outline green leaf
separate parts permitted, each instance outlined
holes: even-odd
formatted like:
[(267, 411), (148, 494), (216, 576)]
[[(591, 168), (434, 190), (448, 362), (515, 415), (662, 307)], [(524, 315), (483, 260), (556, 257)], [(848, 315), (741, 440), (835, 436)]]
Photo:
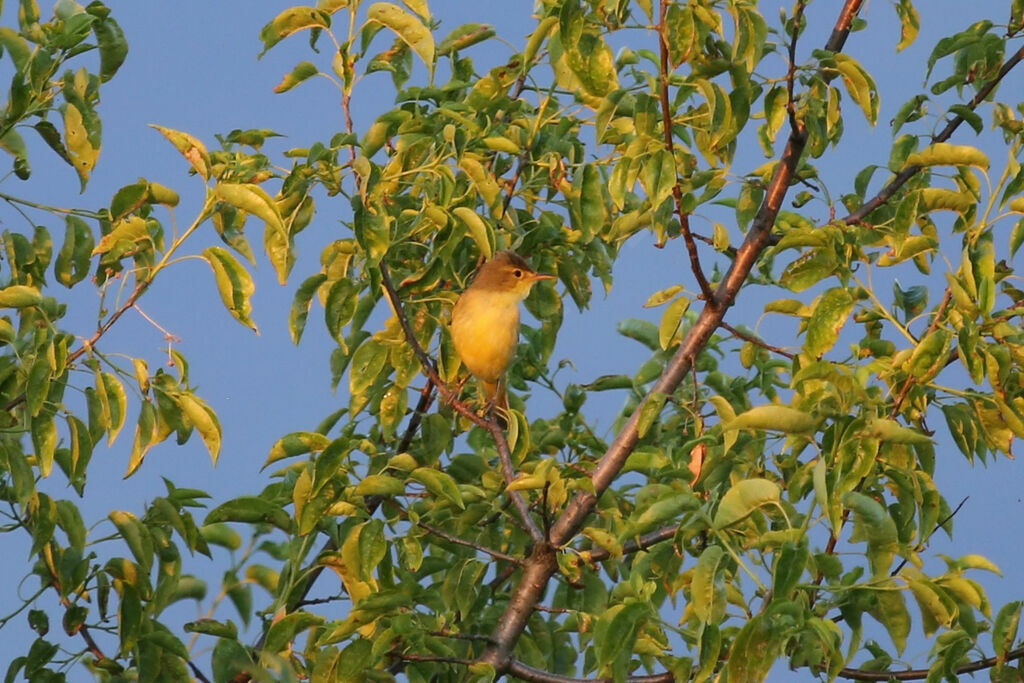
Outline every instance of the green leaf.
[(278, 505), (274, 504), (256, 496), (243, 496), (226, 502), (210, 511), (204, 522), (205, 525), (227, 522), (256, 523), (269, 523), (286, 532), (292, 532), (292, 521), (290, 515)]
[(628, 668), (639, 632), (650, 613), (650, 607), (642, 601), (632, 600), (626, 604), (614, 606), (599, 618), (594, 628), (595, 641), (598, 662), (609, 667), (615, 680), (624, 680), (628, 672)]
[(179, 392), (171, 396), (182, 412), (199, 432), (201, 438), (210, 455), (215, 466), (219, 456), (222, 439), (222, 429), (215, 412), (201, 399), (190, 393)]
[(210, 161), (208, 153), (202, 142), (190, 134), (156, 125), (151, 123), (149, 126), (157, 130), (177, 148), (195, 170), (204, 180), (208, 180), (210, 176)]
[(327, 281), (327, 275), (323, 273), (318, 273), (307, 278), (297, 290), (294, 298), (289, 317), (289, 328), (293, 344), (299, 345), (306, 323), (310, 308), (313, 295), (317, 292), (321, 285)]
[(377, 212), (360, 207), (356, 212), (355, 227), (355, 235), (359, 244), (372, 261), (376, 262), (383, 258), (391, 244), (391, 236), (389, 218), (383, 211)]
[(213, 270), (219, 294), (225, 306), (236, 320), (258, 333), (258, 328), (250, 317), (252, 309), (250, 298), (256, 289), (250, 274), (235, 258), (232, 254), (222, 247), (210, 247), (203, 251), (203, 255)]
[(717, 530), (723, 529), (745, 519), (757, 509), (769, 504), (777, 504), (780, 500), (781, 490), (777, 484), (767, 479), (756, 478), (739, 481), (729, 489), (722, 498), (714, 517), (713, 528)]
[(264, 26), (260, 33), (260, 38), (263, 43), (264, 47), (260, 57), (285, 38), (293, 34), (306, 29), (320, 29), (329, 28), (331, 24), (330, 13), (310, 7), (297, 6), (286, 9), (279, 14), (270, 22)]
[(676, 299), (665, 309), (659, 327), (658, 333), (659, 345), (662, 349), (667, 350), (672, 343), (681, 324), (683, 317), (688, 309), (691, 301), (686, 297), (681, 296)]
[(227, 622), (222, 622), (208, 618), (203, 618), (195, 621), (184, 623), (183, 630), (187, 633), (194, 633), (214, 636), (220, 638), (224, 638), (233, 639), (237, 638), (238, 630), (234, 622), (229, 619)]
[(268, 630), (264, 644), (264, 651), (271, 653), (278, 653), (284, 651), (301, 632), (324, 623), (324, 617), (305, 611), (300, 611), (291, 613), (272, 623)]
[(958, 612), (957, 605), (948, 594), (931, 580), (921, 578), (908, 580), (908, 585), (921, 611), (922, 619), (922, 626), (926, 637), (932, 636), (939, 626), (950, 629)]
[(867, 436), (892, 443), (907, 444), (928, 444), (932, 443), (931, 437), (917, 430), (902, 426), (894, 420), (885, 418), (877, 418), (870, 421), (865, 430)]
[[(106, 82), (113, 78), (126, 59), (129, 48), (128, 43), (123, 31), (118, 23), (104, 11), (95, 13), (100, 15), (92, 24), (92, 29), (97, 41), (100, 57), (100, 80)], [(101, 3), (93, 2), (86, 8), (88, 12), (94, 13), (96, 8)]]
[(361, 396), (378, 378), (385, 365), (388, 355), (387, 347), (375, 340), (370, 339), (360, 346), (352, 356), (351, 364), (349, 389), (353, 397)]
[(656, 152), (644, 163), (641, 181), (645, 191), (650, 199), (652, 208), (660, 206), (671, 194), (677, 180), (674, 158), (668, 150), (662, 149)]
[(880, 100), (876, 84), (867, 71), (855, 59), (844, 53), (836, 53), (833, 58), (844, 83), (851, 97), (861, 108), (869, 123), (873, 125), (877, 122)]
[(147, 573), (151, 570), (154, 554), (154, 548), (153, 539), (147, 527), (136, 517), (128, 512), (116, 510), (109, 513), (109, 518), (113, 523), (139, 565)]
[(992, 636), (994, 650), (997, 657), (1003, 657), (1012, 649), (1017, 640), (1022, 607), (1024, 603), (1020, 601), (1012, 601), (1001, 608), (993, 623)]
[(582, 175), (582, 181), (580, 189), (580, 222), (578, 226), (586, 241), (591, 240), (595, 234), (601, 234), (609, 221), (609, 215), (604, 197), (604, 190), (605, 182), (595, 164), (584, 164)]
[(454, 479), (446, 473), (432, 468), (420, 467), (409, 474), (410, 479), (414, 480), (424, 485), (432, 494), (447, 499), (460, 509), (465, 509), (465, 505), (460, 491)]
[(948, 143), (935, 143), (920, 151), (911, 154), (906, 158), (905, 166), (921, 166), (926, 167), (947, 165), (952, 166), (970, 166), (978, 168), (983, 171), (987, 171), (989, 167), (989, 160), (986, 154), (976, 147), (963, 145), (955, 145)]
[(698, 509), (702, 501), (691, 491), (674, 491), (649, 504), (635, 520), (631, 520), (626, 530), (620, 535), (626, 539), (646, 532), (668, 521), (677, 519), (682, 513)]
[(789, 407), (777, 405), (763, 405), (751, 409), (737, 416), (722, 426), (724, 430), (748, 429), (781, 431), (787, 433), (803, 433), (813, 431), (817, 425), (817, 419), (811, 414)]
[(388, 545), (383, 532), (383, 524), (380, 520), (372, 519), (362, 525), (358, 535), (359, 556), (360, 564), (359, 572), (362, 577), (368, 580), (372, 578), (376, 567), (380, 564), (388, 550)]
[(288, 73), (274, 89), (274, 93), (284, 93), (319, 73), (318, 67), (311, 62), (303, 61), (294, 67), (292, 71)]
[(670, 62), (673, 68), (677, 67), (688, 60), (694, 52), (698, 36), (693, 9), (687, 6), (673, 3), (668, 8), (665, 19), (665, 23)]
[(476, 211), (464, 206), (454, 207), (451, 211), (467, 228), (480, 253), (484, 258), (489, 259), (493, 256), (495, 240), (494, 231), (479, 215)]
[(37, 288), (24, 285), (12, 285), (0, 290), (0, 308), (10, 308), (19, 309), (39, 305), (42, 301), (42, 297), (40, 292)]
[(455, 29), (437, 46), (437, 56), (447, 56), (484, 41), (496, 35), (496, 31), (492, 26), (470, 22)]
[(242, 536), (229, 525), (225, 523), (208, 523), (199, 528), (198, 530), (203, 540), (212, 545), (216, 545), (229, 550), (236, 550), (240, 548), (242, 544)]
[(896, 4), (896, 10), (901, 22), (901, 36), (896, 48), (898, 53), (915, 42), (920, 28), (920, 15), (912, 3), (912, 0), (898, 0)]
[(112, 198), (110, 208), (110, 222), (116, 223), (141, 207), (146, 204), (149, 192), (148, 182), (139, 182), (120, 188)]
[(38, 121), (33, 127), (48, 146), (54, 151), (68, 164), (72, 166), (74, 165), (56, 127), (50, 121)]
[(244, 672), (249, 676), (248, 672), (254, 671), (254, 665), (247, 648), (235, 639), (219, 638), (213, 648), (212, 663), (213, 683), (228, 683)]
[(93, 146), (88, 133), (82, 113), (75, 104), (67, 103), (64, 112), (64, 118), (66, 149), (72, 165), (80, 179), (82, 190), (86, 186), (99, 155), (99, 148)]
[(712, 545), (704, 549), (700, 556), (694, 569), (690, 589), (691, 598), (690, 605), (698, 619), (704, 624), (714, 624), (720, 622), (725, 613), (726, 597), (724, 586), (724, 568), (723, 564), (726, 558), (725, 552), (720, 546)]
[(832, 276), (835, 272), (837, 264), (832, 256), (822, 251), (814, 250), (806, 253), (796, 259), (786, 267), (779, 279), (779, 284), (795, 292), (801, 292), (827, 277)]
[(124, 476), (129, 477), (140, 467), (145, 456), (158, 439), (157, 430), (158, 417), (156, 408), (152, 402), (148, 400), (142, 401), (136, 428), (135, 436), (127, 470)]
[(14, 162), (13, 169), (16, 176), (22, 180), (27, 180), (31, 175), (31, 170), (28, 160), (27, 149), (24, 141), (20, 134), (15, 129), (11, 129), (0, 138), (0, 148), (9, 153), (14, 157)]
[(266, 461), (263, 466), (264, 468), (273, 463), (285, 458), (312, 453), (320, 453), (330, 445), (332, 441), (328, 436), (314, 432), (293, 432), (278, 440), (272, 447)]
[(804, 346), (805, 351), (810, 357), (818, 358), (832, 348), (838, 339), (839, 334), (855, 305), (855, 301), (849, 289), (844, 287), (835, 287), (826, 291), (818, 301), (807, 323), (807, 330)]
[(898, 546), (898, 535), (895, 522), (882, 504), (866, 495), (851, 490), (843, 496), (843, 505), (854, 513), (855, 528), (850, 540), (852, 542), (867, 541), (867, 555), (873, 577), (881, 577), (888, 573)]
[(982, 119), (976, 112), (966, 105), (958, 104), (950, 105), (949, 112), (962, 119), (966, 123), (979, 135), (983, 132), (984, 126)]
[(17, 71), (21, 72), (25, 72), (30, 58), (32, 54), (32, 50), (27, 41), (12, 28), (5, 26), (0, 28), (0, 46), (2, 46), (10, 57)]
[(367, 13), (368, 21), (376, 21), (390, 29), (419, 56), (429, 69), (433, 68), (435, 53), (435, 45), (433, 37), (428, 27), (416, 16), (391, 3), (377, 2), (370, 6)]
[(256, 216), (265, 222), (268, 228), (281, 237), (287, 239), (288, 233), (276, 202), (257, 184), (245, 183), (219, 182), (214, 188), (214, 195), (219, 199), (245, 212)]
[(787, 599), (798, 584), (807, 566), (810, 556), (806, 536), (798, 543), (788, 541), (784, 542), (776, 557), (773, 574), (772, 596), (774, 600)]
[(96, 390), (103, 413), (104, 422), (108, 435), (108, 445), (113, 444), (125, 422), (127, 407), (127, 396), (122, 383), (116, 376), (105, 372), (97, 373)]
[(668, 398), (666, 394), (662, 392), (653, 392), (640, 408), (636, 430), (639, 438), (643, 438), (661, 415)]
[(404, 495), (405, 491), (405, 485), (403, 481), (387, 474), (372, 474), (367, 476), (355, 487), (354, 494), (361, 496), (370, 496), (393, 497)]
[(58, 438), (56, 425), (53, 413), (49, 411), (44, 411), (38, 415), (32, 418), (30, 430), (32, 443), (34, 448), (40, 471), (43, 477), (47, 477), (52, 470)]
[(652, 351), (656, 351), (660, 350), (659, 334), (658, 329), (654, 324), (648, 321), (632, 318), (620, 321), (617, 325), (617, 330), (621, 335), (639, 342)]
[(347, 278), (332, 283), (327, 295), (325, 305), (325, 320), (328, 331), (335, 340), (342, 344), (344, 338), (343, 327), (351, 322), (355, 314), (359, 301), (359, 293), (355, 284)]

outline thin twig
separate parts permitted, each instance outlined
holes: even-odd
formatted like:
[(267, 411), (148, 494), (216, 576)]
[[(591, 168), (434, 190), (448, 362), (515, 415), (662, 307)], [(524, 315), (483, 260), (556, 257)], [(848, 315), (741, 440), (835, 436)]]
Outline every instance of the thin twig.
[(793, 29), (788, 48), (788, 59), (789, 63), (786, 77), (787, 95), (787, 112), (791, 129), (797, 129), (800, 125), (796, 116), (795, 92), (796, 58), (796, 49), (805, 7), (805, 0), (799, 0), (796, 5), (792, 19)]
[(681, 231), (688, 254), (692, 272), (697, 282), (703, 298), (708, 306), (717, 307), (718, 303), (714, 297), (714, 293), (701, 266), (699, 254), (689, 223), (689, 214), (684, 211), (683, 196), (675, 166), (674, 144), (671, 109), (669, 94), (669, 38), (667, 24), (667, 12), (670, 0), (661, 0), (658, 29), (660, 56), (660, 100), (665, 148), (672, 157), (674, 180), (672, 187), (672, 194)]
[[(941, 520), (937, 521), (934, 527), (923, 540), (920, 545), (919, 549), (924, 547), (937, 530), (941, 528), (952, 519), (961, 509), (970, 497), (965, 496), (955, 508), (945, 517)], [(890, 576), (894, 576), (898, 574), (901, 569), (910, 561), (906, 557), (890, 572)]]
[(400, 659), (407, 661), (430, 662), (437, 662), (457, 664), (465, 666), (472, 664), (472, 660), (457, 657), (433, 655), (424, 655), (409, 653), (397, 653), (395, 656)]
[[(919, 165), (910, 165), (900, 171), (895, 178), (879, 191), (874, 197), (863, 204), (856, 210), (840, 220), (847, 224), (853, 224), (861, 222), (874, 210), (885, 203), (911, 178), (924, 168)], [(984, 101), (1006, 75), (1011, 70), (1024, 59), (1024, 47), (1021, 47), (1013, 56), (1005, 62), (994, 79), (982, 87), (966, 106), (973, 111), (980, 103)], [(965, 120), (964, 115), (957, 115), (946, 125), (940, 133), (932, 138), (933, 143), (943, 142), (949, 139), (956, 130)]]
[(723, 321), (720, 326), (736, 337), (772, 352), (783, 356), (791, 360), (795, 358), (796, 355), (781, 348), (768, 344), (757, 337), (742, 331)]
[(518, 558), (470, 541), (457, 537), (427, 523), (421, 521), (416, 524), (428, 532), (448, 541), (455, 544), (471, 548), (498, 559), (518, 565), (522, 565), (522, 560)]
[[(511, 659), (508, 668), (508, 673), (522, 680), (532, 683), (611, 683), (614, 679), (606, 677), (598, 678), (579, 678), (554, 674), (532, 667), (516, 659)], [(667, 672), (661, 674), (629, 676), (622, 679), (625, 683), (673, 683), (676, 679), (673, 673)]]
[(193, 674), (201, 683), (210, 683), (210, 679), (201, 671), (195, 663), (190, 660), (187, 663)]
[[(626, 542), (622, 547), (622, 554), (624, 555), (642, 551), (657, 544), (674, 538), (680, 527), (679, 523), (663, 527)], [(599, 562), (609, 558), (611, 553), (602, 547), (585, 553), (583, 558), (593, 562)]]
[[(898, 681), (925, 680), (930, 674), (930, 669), (914, 669), (902, 671), (871, 671), (853, 668), (844, 668), (839, 671), (838, 676), (849, 680), (868, 681)], [(956, 675), (965, 674), (992, 668), (1002, 663), (1024, 659), (1024, 648), (1018, 648), (1008, 652), (1002, 656), (989, 657), (962, 665), (955, 669)]]

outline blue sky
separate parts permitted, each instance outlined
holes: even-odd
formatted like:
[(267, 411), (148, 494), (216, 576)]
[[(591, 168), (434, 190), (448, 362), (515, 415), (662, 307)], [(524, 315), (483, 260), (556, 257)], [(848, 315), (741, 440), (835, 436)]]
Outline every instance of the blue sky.
[[(34, 176), (25, 183), (8, 177), (0, 190), (55, 205), (104, 207), (116, 190), (141, 176), (176, 189), (183, 198), (174, 215), (180, 228), (192, 221), (203, 197), (201, 181), (186, 176), (186, 162), (148, 123), (186, 131), (214, 146), (214, 134), (241, 128), (271, 128), (288, 137), (269, 146), (274, 152), (326, 139), (344, 126), (337, 92), (324, 81), (311, 81), (282, 96), (271, 90), (298, 61), (312, 58), (303, 37), (286, 41), (258, 61), (260, 28), (289, 3), (260, 0), (189, 0), (167, 3), (110, 0), (109, 5), (128, 36), (131, 52), (119, 75), (102, 89), (103, 151), (86, 193), (79, 196), (75, 174), (40, 143), (30, 145)], [(164, 492), (161, 475), (181, 486), (205, 489), (218, 501), (259, 489), (268, 476), (259, 470), (273, 441), (292, 431), (313, 429), (322, 418), (348, 401), (346, 396), (330, 392), (329, 352), (334, 348), (322, 326), (322, 312), (315, 306), (300, 348), (291, 344), (286, 322), (295, 287), (317, 269), (320, 246), (343, 229), (338, 221), (348, 214), (346, 201), (320, 203), (314, 224), (299, 239), (300, 258), (288, 287), (278, 286), (268, 262), (258, 254), (253, 316), (262, 331), (259, 337), (235, 322), (220, 304), (208, 266), (198, 259), (185, 260), (166, 273), (140, 303), (147, 314), (181, 341), (174, 344), (190, 359), (192, 380), (221, 417), (225, 442), (219, 465), (214, 469), (198, 438), (181, 448), (168, 443), (153, 450), (137, 475), (123, 481), (135, 410), (133, 406), (122, 438), (112, 449), (97, 449), (83, 508), (87, 523), (104, 519), (112, 505), (139, 514), (145, 502)], [(835, 192), (866, 163), (886, 163), (890, 138), (887, 123), (901, 103), (920, 88), (921, 65), (935, 40), (983, 16), (1005, 21), (1005, 2), (920, 1), (922, 36), (905, 58), (894, 55), (899, 27), (890, 3), (867, 3), (868, 31), (851, 35), (846, 49), (876, 77), (883, 100), (879, 128), (868, 130), (852, 107), (847, 112), (847, 143), (840, 154), (827, 154), (821, 166)], [(656, 320), (662, 311), (638, 308), (653, 291), (678, 283), (694, 286), (679, 242), (658, 251), (651, 236), (640, 234), (627, 243), (616, 269), (615, 291), (579, 315), (567, 300), (566, 319), (553, 361), (571, 357), (575, 368), (563, 371), (562, 381), (586, 382), (603, 373), (632, 372), (648, 355), (640, 346), (614, 334), (616, 321), (636, 315)], [(939, 535), (929, 553), (983, 553), (1003, 568), (1006, 579), (980, 576), (995, 607), (1022, 595), (1024, 557), (1018, 543), (1021, 513), (1018, 464), (1002, 459), (971, 470), (951, 443), (939, 443), (937, 481), (951, 506), (970, 496), (956, 519), (956, 545)], [(492, 23), (511, 45), (494, 40), (470, 52), (481, 70), (516, 52), (533, 28), (528, 3), (448, 1), (431, 3), (442, 23), (439, 38), (463, 22)], [(143, 356), (154, 370), (166, 361), (164, 333), (130, 312), (103, 341), (102, 348)], [(387, 74), (373, 74), (355, 90), (353, 111), (357, 127), (364, 127), (392, 104), (393, 91)], [(67, 325), (84, 337), (95, 327), (96, 295), (84, 282), (71, 296), (76, 308)], [(838, 3), (818, 2), (808, 10), (812, 28), (801, 47), (821, 46)], [(729, 323), (758, 327), (764, 301), (748, 295), (726, 318)], [(619, 406), (619, 396), (594, 397), (585, 408), (606, 430)], [(24, 650), (23, 629), (14, 626), (0, 640), (0, 663)], [(8, 557), (28, 557), (28, 543), (11, 534), (0, 537)], [(764, 162), (759, 148), (740, 153), (735, 170), (738, 175)], [(25, 566), (10, 561), (0, 566), (2, 584), (20, 580)], [(24, 225), (10, 209), (0, 205), (2, 227), (17, 230)], [(218, 242), (209, 223), (188, 254)], [(35, 216), (59, 239), (64, 229), (57, 220), (41, 213)], [(530, 412), (542, 415), (551, 400), (537, 393)], [(55, 496), (73, 497), (62, 481), (50, 481)], [(987, 149), (996, 166), (1006, 153), (994, 145)], [(1012, 75), (1004, 97), (1024, 79), (1023, 72)], [(973, 145), (971, 131), (961, 131), (954, 141)], [(14, 9), (8, 6), (0, 22), (9, 26)], [(12, 606), (7, 590), (0, 592), (0, 606)], [(768, 2), (764, 11), (770, 22), (778, 15)], [(761, 322), (762, 334), (769, 335), (774, 321)], [(0, 65), (0, 81), (8, 76), (9, 61)]]

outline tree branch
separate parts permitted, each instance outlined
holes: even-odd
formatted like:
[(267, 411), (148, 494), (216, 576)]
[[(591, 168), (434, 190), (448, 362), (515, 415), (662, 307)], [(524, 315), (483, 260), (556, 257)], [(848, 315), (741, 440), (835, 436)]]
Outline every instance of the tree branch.
[(788, 47), (788, 69), (786, 78), (787, 96), (787, 112), (791, 129), (799, 129), (799, 123), (796, 116), (795, 96), (796, 48), (800, 32), (800, 28), (806, 3), (805, 0), (799, 0), (796, 5), (792, 19), (793, 25), (792, 35)]
[(773, 346), (755, 336), (742, 331), (723, 321), (720, 326), (736, 337), (772, 352), (783, 356), (791, 360), (797, 355), (787, 351), (779, 347)]
[(523, 564), (521, 559), (464, 539), (457, 537), (427, 523), (421, 521), (416, 524), (428, 532), (452, 543), (471, 548), (495, 558), (518, 565)]
[[(668, 43), (669, 39), (666, 19), (669, 0), (661, 0), (658, 30), (659, 34), (660, 68), (660, 99), (665, 147), (673, 159), (673, 169), (675, 169), (674, 143), (668, 85), (670, 72), (668, 62), (669, 56)], [(689, 216), (684, 210), (682, 192), (676, 171), (672, 187), (672, 194), (682, 234), (690, 260), (691, 269), (700, 289), (703, 299), (711, 306), (717, 306), (713, 291), (705, 275), (700, 262), (699, 253), (689, 223)]]
[[(900, 681), (923, 680), (927, 678), (930, 672), (928, 669), (913, 669), (902, 671), (871, 671), (853, 668), (844, 668), (839, 671), (838, 676), (845, 679), (863, 681)], [(1020, 648), (1007, 652), (1003, 657), (995, 656), (986, 658), (962, 665), (955, 669), (956, 674), (964, 674), (992, 668), (1000, 664), (1024, 658), (1024, 648)]]
[[(680, 528), (679, 523), (660, 528), (642, 535), (623, 544), (622, 549), (622, 554), (629, 554), (642, 551), (656, 544), (672, 539)], [(610, 552), (603, 548), (599, 548), (585, 553), (584, 558), (592, 562), (599, 562), (610, 558)]]
[[(725, 277), (703, 309), (663, 372), (598, 462), (591, 477), (593, 492), (579, 492), (555, 522), (549, 534), (550, 544), (555, 548), (563, 546), (577, 533), (593, 510), (599, 497), (615, 479), (639, 440), (638, 425), (646, 403), (655, 396), (672, 394), (693, 366), (694, 361), (718, 327), (759, 257), (770, 242), (770, 233), (806, 145), (807, 133), (803, 125), (791, 129), (784, 152), (776, 168), (758, 212)], [(500, 672), (508, 671), (514, 646), (557, 568), (552, 547), (538, 546), (526, 563), (521, 580), (515, 589), (493, 635), (494, 642), (480, 658)], [(841, 48), (849, 29), (849, 25), (861, 4), (861, 0), (846, 0), (829, 45), (838, 33), (843, 38), (836, 41), (833, 52)]]
[[(553, 674), (527, 665), (515, 659), (510, 659), (507, 673), (515, 676), (520, 679), (534, 683), (612, 683), (613, 678), (578, 678)], [(659, 674), (650, 675), (628, 676), (624, 679), (625, 683), (672, 683), (676, 680), (674, 674), (668, 672)]]
[[(858, 223), (863, 220), (874, 210), (888, 201), (908, 180), (921, 171), (923, 167), (916, 165), (910, 165), (898, 172), (895, 178), (879, 191), (877, 195), (863, 204), (857, 210), (840, 220), (848, 224)], [(1005, 62), (994, 79), (982, 87), (966, 106), (972, 111), (987, 98), (1009, 71), (1019, 64), (1024, 57), (1024, 47), (1020, 48), (1013, 56)], [(963, 116), (957, 115), (946, 125), (940, 133), (932, 138), (933, 143), (943, 142), (949, 139), (956, 130), (965, 120)]]

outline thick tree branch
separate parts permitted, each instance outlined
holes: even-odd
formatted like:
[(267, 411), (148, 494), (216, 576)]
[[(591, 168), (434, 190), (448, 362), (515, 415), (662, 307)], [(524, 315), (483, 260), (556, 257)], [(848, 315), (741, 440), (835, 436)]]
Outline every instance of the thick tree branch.
[[(493, 643), (481, 658), (500, 672), (508, 671), (514, 646), (534, 609), (544, 595), (548, 582), (557, 569), (553, 549), (563, 546), (575, 536), (593, 510), (601, 494), (611, 485), (639, 440), (638, 425), (646, 403), (659, 397), (671, 395), (690, 371), (696, 359), (720, 324), (759, 257), (770, 242), (771, 231), (807, 142), (807, 131), (802, 125), (791, 129), (782, 157), (776, 167), (759, 210), (725, 277), (705, 306), (654, 386), (630, 417), (597, 464), (591, 477), (593, 492), (579, 493), (554, 523), (549, 533), (551, 547), (535, 547), (533, 556), (527, 560), (521, 580), (515, 589), (493, 635)], [(833, 52), (841, 49), (851, 22), (861, 4), (861, 0), (846, 0), (829, 43)]]
[(545, 543), (535, 545), (524, 566), (522, 574), (492, 636), (492, 643), (481, 658), (482, 661), (489, 663), (499, 672), (507, 671), (512, 651), (516, 642), (523, 631), (536, 606), (543, 597), (550, 579), (557, 570), (557, 562), (554, 548)]
[[(658, 30), (659, 34), (660, 64), (660, 104), (662, 111), (663, 132), (666, 150), (670, 153), (675, 161), (672, 119), (669, 95), (669, 38), (666, 18), (670, 0), (661, 0)], [(681, 231), (690, 261), (691, 269), (700, 289), (703, 299), (711, 306), (717, 306), (713, 291), (704, 273), (695, 240), (690, 228), (688, 213), (684, 212), (682, 191), (676, 174), (672, 187), (672, 194)]]

